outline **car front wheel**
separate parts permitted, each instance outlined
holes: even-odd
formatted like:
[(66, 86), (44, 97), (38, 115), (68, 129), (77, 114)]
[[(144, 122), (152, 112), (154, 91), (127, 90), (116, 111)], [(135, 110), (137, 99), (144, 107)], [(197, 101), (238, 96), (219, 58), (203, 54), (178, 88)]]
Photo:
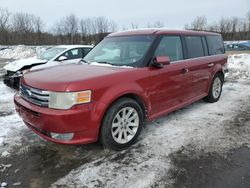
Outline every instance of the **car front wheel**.
[(128, 98), (121, 98), (112, 105), (109, 109), (105, 115), (102, 123), (101, 134), (101, 140), (104, 146), (109, 149), (117, 150), (121, 150), (126, 148), (130, 146), (135, 142), (139, 135), (143, 125), (144, 119), (143, 111), (141, 107), (135, 100)]

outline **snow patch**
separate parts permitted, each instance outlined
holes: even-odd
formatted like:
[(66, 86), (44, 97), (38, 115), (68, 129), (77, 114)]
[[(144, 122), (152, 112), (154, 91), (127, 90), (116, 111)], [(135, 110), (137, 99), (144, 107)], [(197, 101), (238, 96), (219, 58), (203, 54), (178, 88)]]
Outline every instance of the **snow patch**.
[(49, 47), (47, 46), (31, 46), (20, 45), (16, 46), (5, 46), (6, 49), (2, 50), (0, 50), (0, 58), (5, 59), (22, 59), (32, 57), (34, 57), (46, 50)]
[(228, 68), (229, 72), (226, 75), (226, 79), (230, 80), (228, 81), (235, 80), (239, 80), (237, 79), (244, 80), (250, 80), (250, 54), (236, 54), (234, 55), (229, 55), (228, 58)]

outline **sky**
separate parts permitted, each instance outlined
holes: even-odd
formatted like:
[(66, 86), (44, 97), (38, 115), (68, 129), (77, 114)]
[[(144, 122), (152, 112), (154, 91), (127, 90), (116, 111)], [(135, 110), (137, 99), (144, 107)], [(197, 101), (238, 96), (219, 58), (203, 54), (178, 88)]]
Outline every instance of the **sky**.
[(212, 23), (223, 17), (225, 18), (235, 16), (244, 18), (250, 9), (250, 0), (174, 0), (151, 0), (153, 1), (145, 0), (104, 0), (106, 1), (98, 0), (20, 0), (0, 0), (0, 7), (7, 8), (11, 13), (24, 12), (40, 16), (45, 23), (48, 30), (54, 26), (52, 25), (62, 18), (72, 13), (81, 18), (103, 16), (107, 17), (107, 18), (116, 22), (118, 26), (118, 30), (121, 30), (125, 28), (130, 29), (132, 24), (137, 25), (140, 27), (144, 27), (155, 22), (159, 21), (164, 24), (165, 27), (173, 29), (183, 29), (185, 24), (192, 22), (196, 16), (206, 16), (209, 23)]

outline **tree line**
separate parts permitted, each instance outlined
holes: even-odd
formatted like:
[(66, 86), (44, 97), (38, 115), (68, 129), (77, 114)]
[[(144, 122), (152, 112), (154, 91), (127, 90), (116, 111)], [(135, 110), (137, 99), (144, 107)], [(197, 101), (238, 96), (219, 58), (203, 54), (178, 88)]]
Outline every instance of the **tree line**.
[[(40, 17), (32, 14), (24, 13), (11, 13), (8, 9), (0, 7), (0, 44), (5, 45), (15, 45), (19, 44), (32, 45), (45, 45), (68, 44), (95, 44), (102, 40), (109, 33), (117, 31), (117, 24), (113, 21), (103, 16), (88, 18), (78, 18), (74, 13), (64, 17), (54, 24), (52, 29), (48, 32), (46, 29), (46, 25)], [(185, 24), (185, 29), (199, 30), (203, 30), (217, 32), (222, 34), (224, 40), (250, 40), (250, 10), (244, 18), (235, 17), (229, 18), (222, 18), (218, 21), (214, 23), (208, 23), (206, 16), (198, 16), (189, 24)], [(165, 27), (163, 23), (159, 21), (152, 24), (148, 24), (147, 27), (154, 27), (158, 28)], [(137, 29), (141, 27), (137, 24), (131, 23), (131, 29)], [(123, 28), (124, 31), (129, 28)]]
[(117, 27), (116, 23), (113, 21), (101, 16), (99, 17), (78, 19), (73, 13), (67, 16), (62, 18), (56, 23), (54, 25), (50, 32), (45, 31), (45, 24), (42, 19), (38, 16), (32, 14), (24, 13), (19, 13), (11, 14), (8, 10), (4, 8), (0, 8), (0, 44), (9, 45), (21, 44), (30, 45), (40, 45), (63, 44), (93, 44), (97, 43), (105, 37), (108, 33), (116, 31)]
[(250, 11), (246, 14), (245, 18), (234, 17), (228, 18), (222, 18), (217, 21), (218, 22), (212, 23), (208, 23), (207, 18), (204, 16), (198, 16), (189, 24), (185, 24), (185, 29), (209, 31), (221, 33), (224, 40), (250, 40)]
[[(117, 31), (117, 25), (114, 21), (107, 18), (103, 16), (88, 18), (83, 18), (79, 19), (75, 14), (71, 14), (62, 18), (57, 22), (52, 27), (49, 32), (45, 30), (46, 25), (40, 17), (32, 14), (24, 13), (18, 13), (12, 14), (8, 9), (0, 7), (0, 44), (5, 45), (15, 45), (19, 44), (30, 45), (46, 45), (69, 44), (96, 44), (104, 38), (109, 33)], [(148, 24), (148, 27), (163, 27), (164, 25), (159, 21), (152, 24)], [(131, 29), (138, 29), (140, 25), (131, 23)], [(124, 31), (128, 28), (123, 28)]]

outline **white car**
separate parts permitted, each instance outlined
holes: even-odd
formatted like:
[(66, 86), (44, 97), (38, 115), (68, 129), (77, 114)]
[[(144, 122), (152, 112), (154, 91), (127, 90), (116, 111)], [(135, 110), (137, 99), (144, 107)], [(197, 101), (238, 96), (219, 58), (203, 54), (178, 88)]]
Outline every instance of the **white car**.
[(6, 71), (6, 73), (4, 76), (4, 83), (8, 86), (17, 89), (19, 88), (19, 80), (23, 73), (23, 71), (32, 68), (30, 67), (35, 68), (34, 66), (41, 65), (37, 67), (44, 67), (57, 65), (64, 64), (74, 63), (77, 62), (83, 58), (93, 47), (94, 46), (86, 45), (59, 45), (61, 46), (57, 46), (50, 48), (42, 53), (37, 57), (30, 58), (24, 59), (19, 60), (8, 63), (7, 65), (3, 67)]

